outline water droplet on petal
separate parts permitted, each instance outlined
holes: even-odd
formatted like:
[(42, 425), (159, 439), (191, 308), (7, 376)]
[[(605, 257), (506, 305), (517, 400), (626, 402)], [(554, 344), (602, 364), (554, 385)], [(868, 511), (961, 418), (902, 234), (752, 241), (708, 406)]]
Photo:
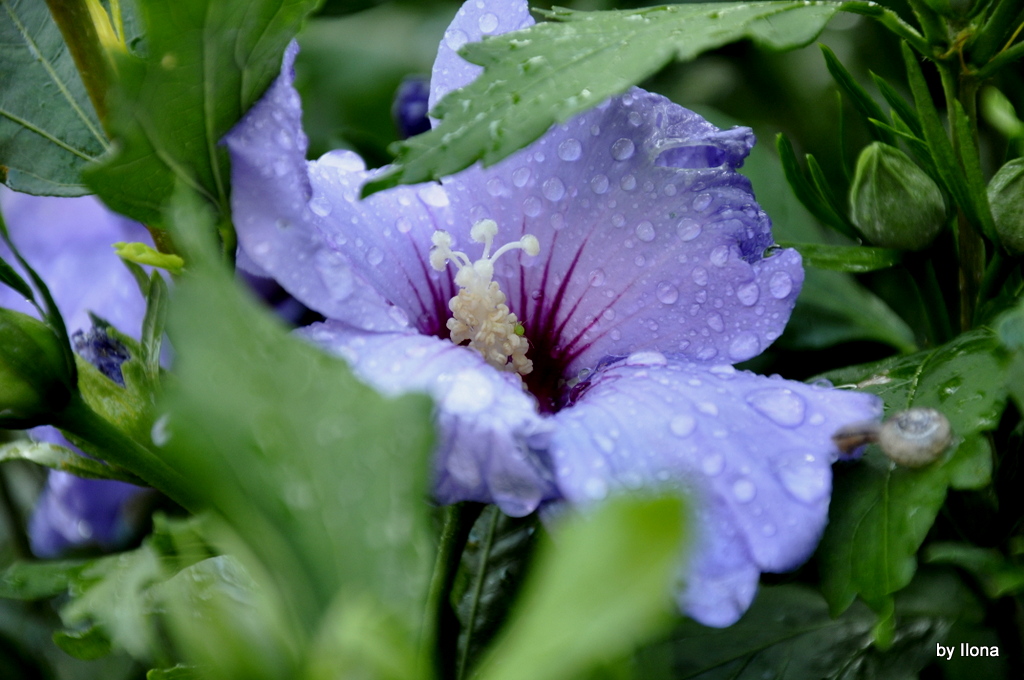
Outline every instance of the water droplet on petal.
[(626, 218), (621, 214), (617, 213), (612, 215), (611, 221), (614, 226), (620, 228), (626, 225)]
[(565, 193), (565, 187), (562, 181), (556, 177), (552, 177), (545, 181), (542, 187), (542, 193), (548, 200), (557, 201), (564, 197)]
[(606, 275), (604, 271), (600, 269), (598, 269), (591, 272), (589, 276), (589, 285), (593, 287), (599, 287), (605, 284), (606, 279)]
[(497, 197), (502, 195), (505, 189), (504, 184), (500, 178), (494, 177), (487, 181), (486, 186), (488, 193), (493, 197)]
[(584, 484), (584, 493), (590, 498), (594, 500), (601, 500), (606, 496), (608, 491), (606, 482), (604, 480), (595, 477), (587, 480)]
[(490, 383), (480, 370), (464, 370), (454, 375), (443, 399), (443, 408), (449, 412), (467, 414), (482, 412), (490, 407), (494, 400), (494, 392)]
[(540, 200), (535, 197), (531, 196), (523, 200), (523, 210), (526, 215), (531, 217), (535, 217), (540, 214), (542, 207)]
[(449, 200), (447, 194), (442, 186), (438, 184), (432, 183), (422, 187), (418, 191), (418, 195), (427, 205), (435, 207), (444, 207), (449, 205)]
[(632, 157), (635, 151), (635, 146), (632, 140), (625, 138), (620, 138), (612, 144), (611, 150), (611, 154), (614, 159), (618, 161), (623, 161)]
[(708, 271), (702, 267), (695, 267), (691, 273), (691, 277), (696, 284), (702, 286), (706, 285), (708, 281)]
[(750, 282), (739, 287), (736, 292), (737, 297), (742, 305), (749, 307), (755, 305), (758, 299), (760, 292), (759, 288), (756, 283)]
[(598, 174), (591, 179), (590, 185), (593, 192), (599, 195), (606, 193), (609, 187), (609, 180), (607, 176), (603, 174)]
[(754, 391), (747, 395), (746, 401), (758, 412), (780, 426), (791, 428), (798, 426), (804, 422), (806, 407), (806, 402), (801, 396), (788, 389), (782, 388), (768, 388)]
[(831, 470), (830, 466), (818, 462), (814, 454), (804, 451), (791, 451), (784, 454), (779, 461), (777, 468), (778, 477), (786, 489), (793, 497), (806, 503), (813, 503), (827, 496), (831, 487)]
[(531, 168), (524, 166), (513, 171), (512, 176), (512, 181), (516, 188), (520, 188), (524, 187), (530, 179), (531, 173)]
[(717, 405), (712, 402), (699, 402), (696, 406), (698, 411), (704, 414), (712, 416), (717, 416), (719, 412)]
[(594, 433), (591, 437), (600, 450), (606, 454), (610, 454), (614, 451), (615, 447), (614, 441), (605, 435), (598, 433)]
[(709, 476), (717, 476), (725, 469), (725, 460), (723, 455), (718, 453), (713, 453), (702, 461), (702, 469), (705, 474)]
[(451, 29), (446, 32), (444, 37), (446, 46), (454, 51), (458, 51), (463, 45), (467, 43), (469, 39), (466, 33), (459, 29)]
[(720, 267), (725, 266), (729, 257), (729, 247), (725, 245), (721, 245), (714, 248), (709, 255), (710, 262), (714, 265)]
[(311, 211), (318, 216), (325, 217), (331, 213), (332, 207), (330, 202), (324, 197), (319, 197), (319, 196), (312, 199), (309, 204)]
[(667, 365), (667, 359), (664, 354), (656, 351), (641, 351), (629, 355), (624, 363), (627, 365), (658, 366)]
[(675, 435), (679, 437), (687, 437), (693, 432), (696, 426), (696, 421), (694, 417), (687, 414), (681, 414), (672, 418), (669, 424), (670, 431)]
[(404, 234), (410, 232), (412, 228), (412, 224), (410, 220), (404, 217), (401, 217), (396, 220), (395, 224), (396, 228), (399, 232)]
[(731, 343), (728, 351), (730, 358), (736, 361), (744, 361), (757, 355), (760, 350), (760, 344), (758, 336), (750, 332), (743, 332), (736, 336)]
[(721, 316), (717, 313), (711, 313), (707, 318), (707, 325), (713, 330), (717, 332), (721, 332), (724, 328), (724, 322)]
[(580, 142), (573, 138), (568, 138), (561, 143), (558, 148), (558, 156), (564, 161), (574, 161), (579, 159), (582, 154), (582, 146)]
[(641, 241), (650, 242), (654, 240), (656, 235), (654, 227), (650, 221), (644, 220), (638, 224), (635, 230), (636, 235)]
[(697, 211), (703, 211), (712, 203), (712, 195), (705, 193), (703, 193), (696, 196), (693, 201), (692, 204), (693, 209)]
[(380, 248), (372, 247), (367, 251), (366, 258), (368, 263), (372, 266), (377, 266), (384, 260), (384, 254)]
[(779, 271), (773, 274), (769, 281), (769, 289), (773, 297), (777, 299), (782, 299), (786, 297), (791, 293), (793, 285), (792, 279), (788, 273)]
[(699, 222), (689, 218), (682, 218), (677, 225), (677, 234), (682, 241), (690, 241), (696, 238), (701, 234), (702, 228)]
[(668, 184), (664, 187), (663, 191), (665, 195), (670, 197), (676, 195), (677, 191), (676, 185), (672, 184)]
[(747, 503), (753, 500), (756, 495), (756, 486), (749, 480), (745, 479), (741, 479), (734, 482), (732, 490), (734, 496), (739, 503)]
[(620, 182), (620, 186), (623, 190), (628, 191), (632, 191), (636, 186), (637, 182), (635, 177), (631, 174), (627, 174), (621, 178)]
[(494, 14), (489, 12), (480, 16), (478, 23), (480, 31), (485, 34), (491, 34), (498, 28), (498, 17)]
[(656, 293), (657, 299), (662, 303), (668, 305), (674, 304), (679, 299), (679, 291), (677, 287), (669, 282), (662, 282), (657, 285)]

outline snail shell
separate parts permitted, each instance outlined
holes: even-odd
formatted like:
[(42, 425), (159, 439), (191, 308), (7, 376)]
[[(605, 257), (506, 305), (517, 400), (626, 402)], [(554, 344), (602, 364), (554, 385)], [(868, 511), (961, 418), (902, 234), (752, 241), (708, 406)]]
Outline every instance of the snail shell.
[(913, 408), (898, 413), (883, 423), (878, 433), (878, 444), (887, 457), (900, 465), (913, 468), (925, 466), (937, 460), (948, 447), (952, 438), (950, 423), (944, 415), (935, 409), (927, 408)]

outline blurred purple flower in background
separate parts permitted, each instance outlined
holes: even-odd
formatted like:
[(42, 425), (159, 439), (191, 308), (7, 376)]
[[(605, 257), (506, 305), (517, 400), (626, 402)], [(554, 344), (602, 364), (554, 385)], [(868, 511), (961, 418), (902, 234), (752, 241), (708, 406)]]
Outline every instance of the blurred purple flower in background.
[(427, 115), (430, 90), (429, 80), (422, 76), (409, 76), (404, 79), (397, 90), (392, 108), (392, 117), (401, 138), (407, 138), (428, 131), (430, 127), (430, 121)]
[[(476, 166), (436, 184), (399, 187), (359, 200), (360, 187), (374, 173), (352, 152), (336, 151), (307, 163), (299, 97), (292, 86), (295, 45), (286, 52), (282, 75), (226, 139), (232, 159), (234, 217), (242, 253), (327, 320), (300, 332), (348, 361), (358, 375), (387, 394), (423, 391), (434, 396), (439, 433), (434, 493), (442, 504), (466, 500), (497, 503), (508, 515), (525, 515), (547, 500), (588, 504), (619, 490), (665, 487), (686, 490), (694, 506), (693, 540), (682, 571), (681, 609), (706, 625), (732, 624), (751, 603), (761, 571), (792, 570), (812, 554), (826, 522), (835, 449), (829, 436), (842, 424), (879, 417), (881, 404), (872, 396), (738, 372), (732, 365), (757, 355), (781, 334), (804, 278), (798, 253), (785, 249), (763, 256), (773, 243), (769, 220), (754, 200), (748, 181), (735, 172), (755, 142), (748, 128), (723, 131), (665, 98), (635, 88), (547, 132), (540, 140), (490, 168)], [(481, 71), (455, 53), (467, 41), (532, 25), (525, 1), (476, 0), (463, 5), (440, 46), (431, 81), (431, 102), (471, 81)]]
[[(123, 385), (119, 365), (129, 358), (126, 348), (93, 325), (89, 313), (95, 314), (130, 336), (139, 334), (146, 306), (134, 278), (111, 247), (117, 241), (152, 243), (144, 226), (109, 211), (95, 197), (63, 198), (30, 196), (0, 188), (0, 206), (15, 245), (47, 284), (66, 323), (76, 351), (114, 381)], [(39, 557), (55, 557), (73, 549), (89, 547), (112, 550), (122, 546), (138, 527), (135, 509), (149, 490), (118, 481), (83, 479), (61, 471), (51, 471), (28, 525), (31, 550)], [(13, 290), (0, 285), (0, 306), (34, 315), (34, 307)], [(54, 427), (36, 427), (30, 432), (33, 439), (76, 449)], [(4, 244), (0, 244), (0, 256), (12, 263), (13, 258)]]

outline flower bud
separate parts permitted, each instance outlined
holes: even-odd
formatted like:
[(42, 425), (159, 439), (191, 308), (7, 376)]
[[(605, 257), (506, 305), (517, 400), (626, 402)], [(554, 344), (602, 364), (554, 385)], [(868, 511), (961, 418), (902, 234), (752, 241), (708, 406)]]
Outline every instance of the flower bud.
[(1007, 251), (1014, 255), (1024, 253), (1024, 158), (1019, 158), (1010, 161), (1003, 166), (990, 181), (987, 191), (996, 230), (1002, 244)]
[(45, 422), (47, 415), (64, 407), (73, 390), (73, 381), (61, 341), (51, 328), (33, 317), (7, 309), (0, 308), (0, 427), (19, 428), (31, 427)]
[(941, 230), (946, 220), (946, 211), (941, 192), (935, 182), (904, 153), (896, 148), (876, 141), (864, 149), (859, 156), (850, 195), (851, 218), (864, 235), (877, 246), (907, 250), (919, 250), (925, 248)]

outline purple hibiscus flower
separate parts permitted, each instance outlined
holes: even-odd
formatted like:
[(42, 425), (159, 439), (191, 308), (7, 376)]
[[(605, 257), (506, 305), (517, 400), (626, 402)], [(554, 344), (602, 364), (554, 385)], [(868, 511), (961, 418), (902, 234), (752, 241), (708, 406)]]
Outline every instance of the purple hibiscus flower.
[[(295, 46), (286, 51), (282, 75), (225, 140), (232, 158), (233, 210), (241, 250), (301, 301), (328, 319), (301, 332), (309, 339), (347, 359), (356, 373), (385, 393), (426, 392), (435, 397), (439, 442), (434, 461), (435, 497), (444, 503), (466, 500), (497, 503), (506, 514), (525, 515), (547, 500), (588, 504), (616, 491), (663, 486), (687, 490), (694, 506), (693, 540), (681, 571), (680, 607), (703, 624), (729, 626), (749, 607), (761, 572), (794, 569), (812, 553), (826, 522), (835, 449), (829, 436), (842, 424), (879, 417), (881, 404), (872, 396), (754, 375), (731, 366), (758, 354), (781, 334), (804, 278), (798, 253), (783, 249), (764, 255), (773, 244), (769, 220), (754, 200), (748, 181), (736, 172), (755, 140), (746, 128), (723, 131), (663, 97), (635, 88), (551, 130), (533, 144), (490, 168), (476, 166), (435, 184), (399, 187), (359, 200), (360, 187), (373, 175), (352, 152), (336, 151), (307, 163), (300, 102), (292, 84)], [(440, 46), (431, 81), (431, 104), (481, 72), (455, 53), (466, 41), (532, 24), (525, 1), (473, 0), (462, 7)]]
[[(89, 313), (96, 314), (127, 334), (138, 334), (146, 306), (133, 277), (111, 247), (117, 241), (151, 241), (145, 227), (109, 211), (94, 197), (69, 198), (37, 197), (0, 188), (0, 205), (14, 243), (47, 284), (68, 327), (76, 350), (114, 381), (123, 384), (119, 365), (129, 357), (126, 349), (99, 329), (93, 329)], [(38, 557), (55, 557), (72, 549), (94, 546), (108, 551), (122, 546), (137, 526), (135, 509), (144, 504), (141, 497), (147, 490), (123, 482), (82, 478), (60, 471), (50, 471), (28, 526), (31, 548)], [(0, 306), (34, 315), (33, 306), (13, 290), (0, 285)], [(41, 427), (31, 430), (32, 439), (74, 448), (54, 427)], [(4, 244), (0, 244), (0, 256), (12, 262), (11, 254)]]

